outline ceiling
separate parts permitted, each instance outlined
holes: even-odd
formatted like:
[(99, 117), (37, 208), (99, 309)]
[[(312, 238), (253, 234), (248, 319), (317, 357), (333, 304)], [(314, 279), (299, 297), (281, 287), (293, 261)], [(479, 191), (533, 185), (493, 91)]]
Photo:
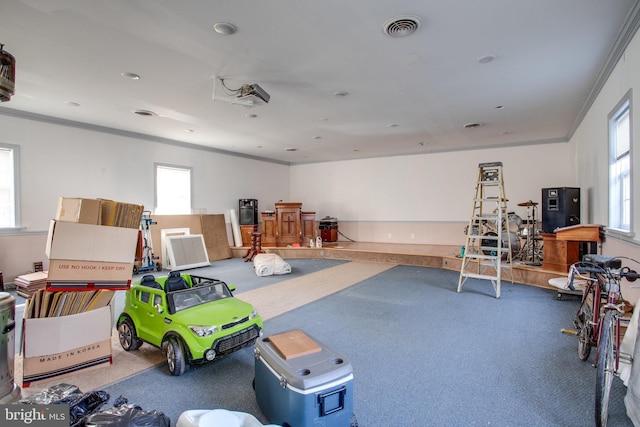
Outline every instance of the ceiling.
[[(0, 114), (39, 119), (173, 143), (197, 144), (216, 150), (288, 164), (293, 164), (567, 141), (638, 26), (638, 0), (455, 0), (328, 0), (320, 1), (180, 0), (3, 0), (0, 6), (0, 42), (16, 61), (16, 88), (12, 100), (0, 104)], [(252, 96), (238, 101), (235, 93), (224, 90), (218, 75), (229, 90), (256, 83), (271, 96), (267, 104)], [(237, 32), (220, 35), (214, 28), (215, 23), (231, 23)], [(401, 23), (391, 26), (398, 38), (385, 34), (385, 26), (399, 18)], [(408, 35), (410, 22), (416, 23), (416, 31)]]

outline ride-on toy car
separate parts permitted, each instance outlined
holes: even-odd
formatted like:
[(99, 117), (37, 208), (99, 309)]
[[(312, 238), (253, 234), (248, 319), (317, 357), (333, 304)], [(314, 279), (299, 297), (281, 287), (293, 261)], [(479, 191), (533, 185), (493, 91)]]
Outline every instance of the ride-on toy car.
[(247, 346), (253, 345), (258, 337), (262, 335), (263, 321), (251, 304), (233, 297), (232, 292), (236, 288), (220, 280), (175, 272), (171, 272), (168, 277), (156, 278), (152, 275), (145, 275), (140, 282), (134, 282), (126, 293), (124, 308), (117, 321), (117, 327), (120, 343), (124, 350), (129, 351), (135, 350), (145, 342), (165, 350), (170, 374), (177, 376), (183, 374), (187, 364), (196, 364), (209, 362)]

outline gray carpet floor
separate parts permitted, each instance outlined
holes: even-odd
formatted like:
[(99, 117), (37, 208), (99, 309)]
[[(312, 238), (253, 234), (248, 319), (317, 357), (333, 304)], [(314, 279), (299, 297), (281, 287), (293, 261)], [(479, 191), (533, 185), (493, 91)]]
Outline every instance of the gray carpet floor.
[[(265, 336), (299, 328), (339, 353), (351, 362), (354, 372), (354, 411), (360, 426), (593, 426), (595, 370), (592, 366), (594, 355), (586, 363), (577, 358), (577, 338), (560, 333), (562, 328), (570, 328), (579, 301), (571, 297), (558, 301), (554, 291), (503, 282), (501, 299), (496, 299), (490, 282), (468, 279), (461, 293), (456, 293), (458, 272), (411, 266), (398, 266), (342, 291), (271, 319), (265, 323)], [(154, 409), (164, 411), (174, 423), (184, 410), (221, 408), (251, 413), (264, 423), (268, 421), (258, 406), (252, 386), (254, 363), (253, 348), (246, 348), (219, 361), (190, 368), (181, 377), (171, 377), (164, 365), (155, 367), (103, 389), (111, 395), (109, 405), (120, 395), (148, 410)], [(290, 277), (258, 278), (248, 264), (231, 260), (215, 263), (211, 273), (216, 277), (235, 284), (240, 292), (255, 286), (264, 286)], [(609, 426), (630, 426), (623, 400), (626, 389), (617, 377), (612, 392)], [(331, 260), (287, 260), (297, 272), (315, 271), (335, 265)]]

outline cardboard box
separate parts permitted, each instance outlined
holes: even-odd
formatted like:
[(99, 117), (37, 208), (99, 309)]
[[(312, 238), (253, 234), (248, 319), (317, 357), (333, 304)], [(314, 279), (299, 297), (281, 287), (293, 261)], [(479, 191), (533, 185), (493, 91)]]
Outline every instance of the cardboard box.
[(53, 220), (50, 225), (45, 253), (51, 259), (56, 259), (131, 263), (135, 261), (135, 251), (137, 242), (138, 230), (126, 228), (57, 221)]
[(59, 221), (79, 223), (98, 225), (101, 223), (101, 204), (100, 200), (92, 199), (60, 197), (58, 202), (57, 211), (55, 219)]
[(101, 366), (112, 362), (111, 338), (113, 319), (111, 306), (108, 306), (74, 315), (45, 318), (31, 318), (23, 319), (23, 387), (28, 387), (32, 382), (46, 380), (51, 378)]
[(133, 272), (133, 262), (129, 263), (125, 263), (94, 261), (89, 261), (58, 259), (50, 259), (48, 273), (47, 281), (52, 282), (68, 281), (77, 282), (121, 282), (125, 283), (131, 280)]
[(50, 225), (45, 252), (49, 259), (48, 281), (66, 280), (85, 281), (99, 281), (130, 280), (132, 276), (138, 233), (137, 229), (65, 222), (53, 220)]

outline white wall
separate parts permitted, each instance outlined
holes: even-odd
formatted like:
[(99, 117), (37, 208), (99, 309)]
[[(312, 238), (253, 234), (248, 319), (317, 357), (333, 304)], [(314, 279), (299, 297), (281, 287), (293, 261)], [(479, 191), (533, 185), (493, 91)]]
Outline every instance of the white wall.
[(49, 222), (55, 216), (58, 198), (62, 196), (71, 197), (104, 198), (144, 205), (146, 209), (153, 211), (154, 193), (154, 162), (189, 166), (193, 167), (193, 207), (201, 213), (225, 213), (226, 222), (230, 223), (229, 210), (234, 209), (238, 214), (238, 198), (254, 198), (266, 203), (259, 208), (265, 209), (276, 200), (288, 198), (289, 188), (289, 168), (285, 165), (254, 160), (207, 151), (77, 128), (0, 115), (0, 142), (17, 145), (20, 149), (22, 226), (26, 229), (17, 235), (0, 237), (0, 268), (6, 281), (12, 281), (15, 276), (31, 270), (33, 261), (42, 261), (48, 264), (44, 251)]
[[(526, 219), (527, 209), (516, 204), (532, 200), (541, 204), (541, 189), (549, 187), (574, 186), (576, 172), (570, 158), (569, 143), (553, 143), (518, 147), (392, 157), (291, 166), (291, 199), (304, 201), (304, 210), (315, 210), (319, 218), (326, 216), (338, 217), (339, 229), (347, 236), (355, 240), (386, 242), (441, 244), (459, 244), (464, 242), (463, 227), (470, 219), (480, 163), (499, 161), (503, 163), (503, 176), (509, 211)], [(366, 234), (361, 231), (364, 226)]]
[[(193, 167), (193, 207), (201, 212), (212, 213), (225, 213), (229, 223), (228, 212), (230, 208), (238, 212), (238, 198), (253, 198), (265, 200), (276, 200), (288, 197), (289, 173), (287, 166), (195, 149), (69, 127), (54, 125), (30, 120), (0, 116), (1, 142), (20, 145), (21, 167), (22, 223), (30, 231), (46, 230), (50, 219), (54, 216), (59, 196), (93, 198), (97, 197), (144, 205), (147, 210), (153, 211), (154, 191), (154, 162)], [(271, 185), (264, 185), (267, 178)]]
[[(632, 102), (632, 154), (634, 174), (632, 187), (634, 204), (633, 232), (637, 235), (640, 228), (640, 172), (640, 137), (640, 105), (638, 101), (640, 94), (640, 36), (636, 34), (600, 92), (592, 106), (570, 141), (577, 168), (577, 183), (584, 192), (581, 215), (585, 220), (581, 222), (607, 225), (608, 219), (608, 116), (628, 91), (633, 89)], [(636, 236), (635, 242), (640, 242)]]
[[(632, 196), (634, 213), (632, 228), (633, 235), (626, 238), (607, 233), (600, 252), (606, 255), (628, 257), (640, 261), (640, 166), (640, 35), (636, 33), (601, 90), (593, 104), (571, 139), (570, 143), (572, 155), (577, 168), (577, 184), (582, 190), (581, 218), (583, 223), (600, 224), (606, 226), (608, 222), (608, 116), (628, 91), (632, 89), (632, 153), (633, 171)], [(630, 289), (628, 282), (623, 281), (623, 294), (628, 301), (635, 302), (640, 298), (640, 289)], [(640, 272), (640, 264), (629, 261), (623, 264)]]

